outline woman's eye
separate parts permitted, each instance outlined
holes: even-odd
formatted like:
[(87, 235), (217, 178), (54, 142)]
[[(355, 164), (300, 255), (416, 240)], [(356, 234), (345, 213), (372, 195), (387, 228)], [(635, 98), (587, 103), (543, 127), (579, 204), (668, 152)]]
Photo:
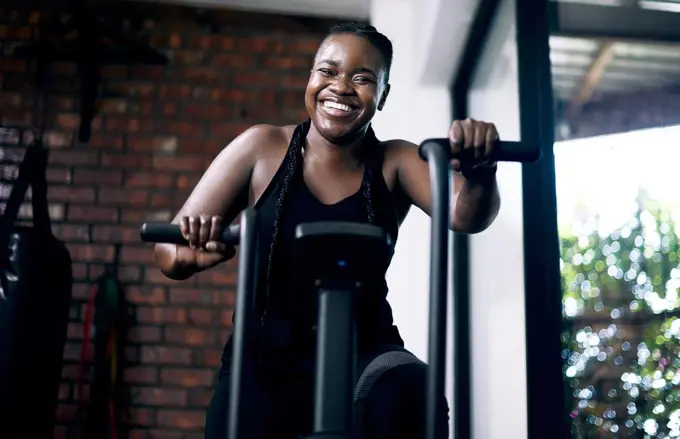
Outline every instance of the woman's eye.
[(364, 77), (357, 77), (356, 76), (355, 81), (362, 84), (369, 83), (372, 81), (368, 78)]
[(333, 73), (330, 69), (322, 68), (318, 70), (320, 71), (319, 72), (326, 76), (332, 76), (333, 74)]

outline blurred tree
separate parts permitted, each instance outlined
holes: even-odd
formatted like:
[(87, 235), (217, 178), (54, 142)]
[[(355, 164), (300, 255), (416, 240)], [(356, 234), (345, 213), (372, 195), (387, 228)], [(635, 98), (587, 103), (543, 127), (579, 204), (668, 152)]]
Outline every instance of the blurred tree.
[(568, 404), (573, 421), (572, 434), (573, 439), (610, 438), (680, 438), (680, 300), (677, 293), (680, 288), (680, 226), (669, 211), (640, 191), (637, 212), (624, 224), (607, 235), (598, 232), (598, 214), (584, 215), (580, 207), (577, 217), (580, 224), (574, 230), (590, 230), (578, 237), (564, 227), (560, 229), (563, 289), (565, 382), (568, 387)]

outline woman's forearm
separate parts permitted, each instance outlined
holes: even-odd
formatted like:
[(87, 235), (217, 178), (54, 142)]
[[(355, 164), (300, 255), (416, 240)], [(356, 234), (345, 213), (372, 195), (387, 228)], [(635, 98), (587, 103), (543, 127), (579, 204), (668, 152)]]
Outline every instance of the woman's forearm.
[(451, 217), (453, 221), (453, 230), (462, 233), (478, 233), (483, 231), (490, 226), (498, 214), (500, 207), (500, 197), (495, 172), (473, 177), (463, 177), (460, 189), (452, 207)]

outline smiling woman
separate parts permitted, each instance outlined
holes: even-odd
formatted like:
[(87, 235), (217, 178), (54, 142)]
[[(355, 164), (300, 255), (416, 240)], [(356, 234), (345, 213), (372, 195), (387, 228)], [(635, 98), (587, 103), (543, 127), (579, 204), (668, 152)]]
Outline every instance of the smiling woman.
[[(334, 27), (318, 49), (305, 94), (305, 103), (310, 119), (296, 126), (259, 125), (249, 128), (217, 156), (175, 218), (190, 246), (155, 245), (156, 261), (168, 278), (184, 279), (233, 257), (235, 250), (219, 242), (223, 228), (242, 210), (252, 206), (258, 211), (259, 265), (255, 311), (259, 324), (251, 329), (246, 340), (242, 407), (244, 438), (296, 438), (312, 430), (316, 309), (316, 295), (296, 285), (292, 248), (297, 223), (320, 221), (346, 221), (375, 224), (386, 230), (396, 242), (400, 225), (412, 205), (430, 213), (429, 174), (427, 164), (418, 157), (417, 146), (404, 140), (379, 141), (369, 124), (376, 112), (384, 108), (389, 92), (389, 74), (393, 53), (391, 41), (371, 26), (347, 24)], [(456, 193), (451, 202), (453, 230), (474, 234), (486, 228), (495, 217), (499, 206), (494, 163), (489, 160), (498, 137), (494, 125), (469, 120), (453, 122), (450, 134), (453, 160)], [(361, 409), (363, 438), (423, 438), (426, 365), (412, 364), (392, 369), (376, 381)], [(405, 350), (389, 306), (384, 272), (376, 273), (376, 283), (363, 285), (357, 308), (358, 372), (381, 353)], [(206, 438), (225, 438), (232, 346), (229, 340), (224, 350), (220, 378), (206, 420)], [(442, 439), (448, 436), (448, 409), (437, 415)]]

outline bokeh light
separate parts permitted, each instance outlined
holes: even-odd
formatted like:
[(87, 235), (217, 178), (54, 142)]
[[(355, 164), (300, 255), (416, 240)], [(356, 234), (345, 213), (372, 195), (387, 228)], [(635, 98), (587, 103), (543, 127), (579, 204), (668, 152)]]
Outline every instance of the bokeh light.
[(675, 175), (680, 159), (680, 126), (562, 142), (555, 144), (558, 212), (563, 286), (564, 348), (564, 375), (574, 439), (607, 438), (680, 438), (680, 239), (680, 200)]

